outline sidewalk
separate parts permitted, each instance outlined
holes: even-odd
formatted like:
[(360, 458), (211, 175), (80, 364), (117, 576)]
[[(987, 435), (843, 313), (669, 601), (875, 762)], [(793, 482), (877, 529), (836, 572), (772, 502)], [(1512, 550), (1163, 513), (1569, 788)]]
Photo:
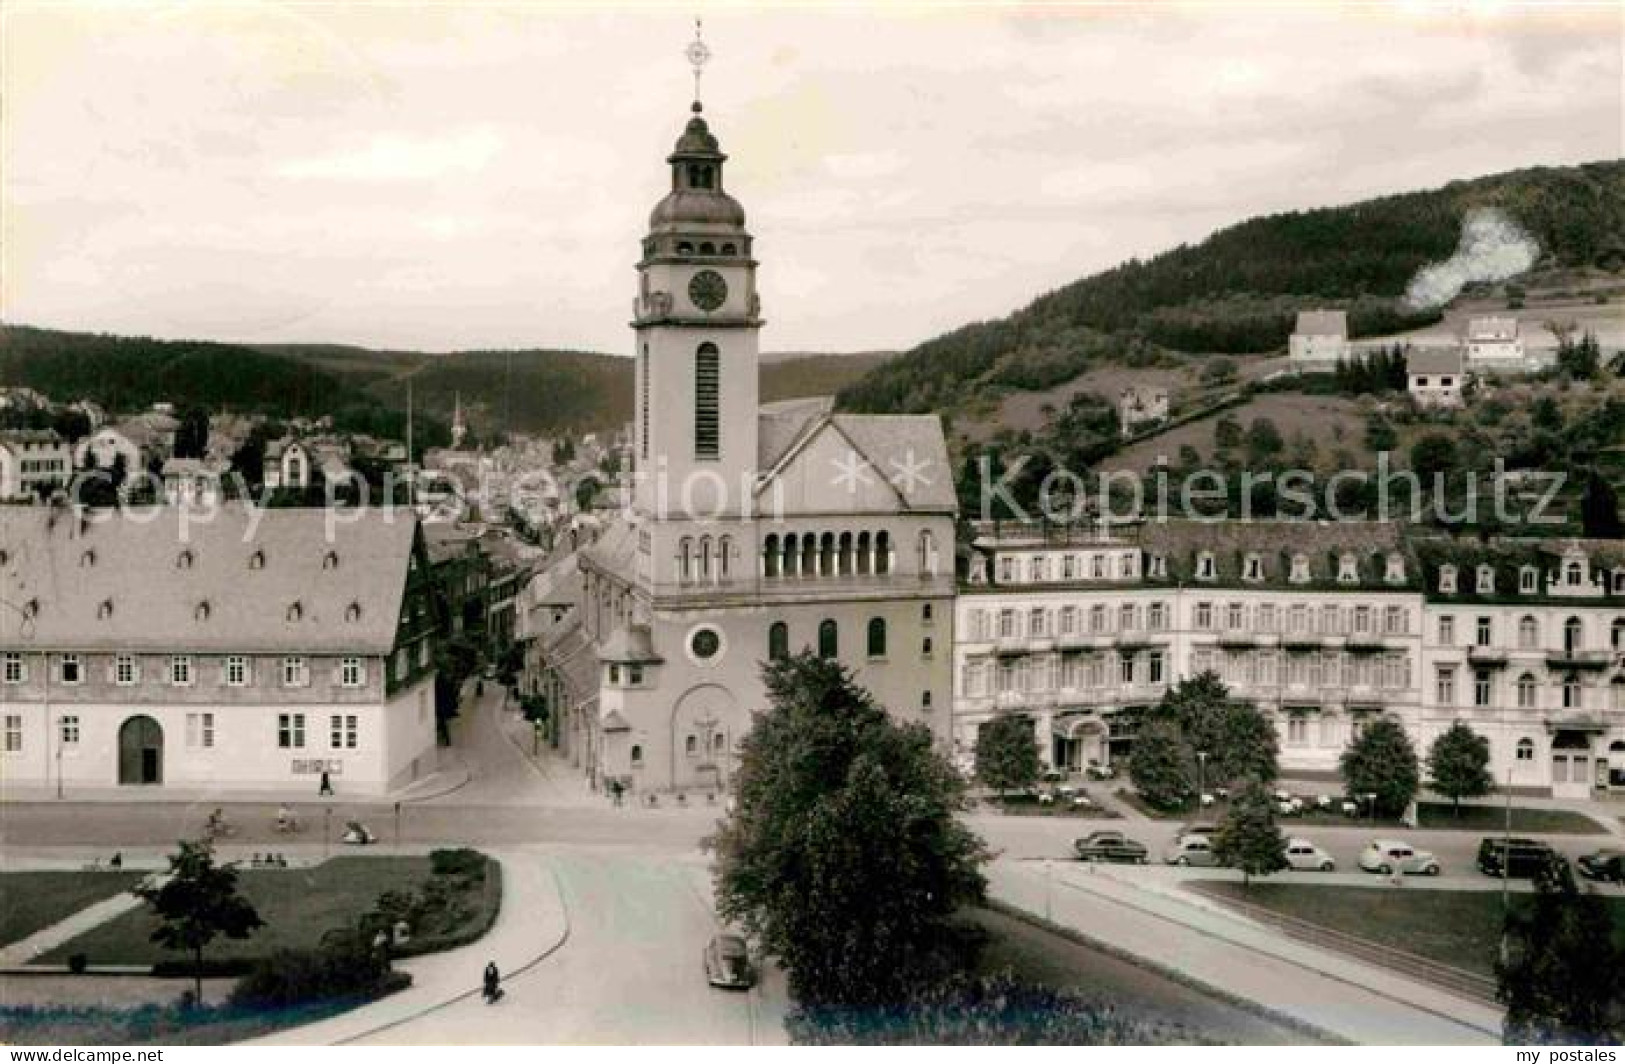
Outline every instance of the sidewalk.
[(144, 901), (134, 893), (124, 892), (94, 903), (49, 926), (40, 929), (22, 939), (0, 948), (0, 970), (19, 968), (68, 941), (143, 905)]
[(400, 961), (396, 967), (413, 975), (413, 986), (382, 1000), (315, 1023), (282, 1031), (244, 1044), (253, 1045), (337, 1045), (353, 1041), (411, 1021), (480, 992), (481, 975), (488, 960), (496, 962), (505, 980), (520, 974), (564, 945), (570, 934), (569, 919), (547, 855), (527, 850), (502, 850), (491, 853), (502, 865), (503, 899), (499, 916), (490, 931), (478, 941), (459, 949)]
[(1108, 946), (1228, 996), (1241, 998), (1358, 1044), (1498, 1044), (1501, 1018), (1498, 1011), (1382, 968), (1290, 939), (1277, 931), (1214, 906), (1196, 903), (1164, 890), (1147, 890), (1117, 877), (1110, 868), (1056, 863), (996, 861), (990, 870), (990, 891), (995, 898), (1073, 929)]
[(29, 803), (52, 804), (98, 803), (125, 804), (137, 801), (143, 804), (167, 803), (200, 806), (307, 804), (321, 802), (358, 806), (420, 803), (452, 793), (468, 783), (470, 771), (462, 756), (452, 748), (441, 747), (440, 756), (442, 764), (436, 771), (394, 791), (378, 793), (347, 791), (340, 780), (335, 782), (335, 793), (330, 799), (318, 796), (314, 785), (307, 791), (294, 792), (284, 789), (213, 788), (204, 786), (169, 785), (144, 787), (114, 786), (97, 787), (76, 785), (66, 787), (59, 800), (54, 787), (0, 785), (0, 805)]

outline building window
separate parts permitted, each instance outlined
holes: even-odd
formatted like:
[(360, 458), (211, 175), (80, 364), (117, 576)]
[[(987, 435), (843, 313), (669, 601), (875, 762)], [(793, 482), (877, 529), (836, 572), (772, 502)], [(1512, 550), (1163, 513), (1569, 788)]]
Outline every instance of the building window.
[(134, 655), (126, 653), (120, 653), (115, 656), (114, 669), (114, 678), (117, 685), (127, 686), (135, 684), (138, 679), (138, 670)]
[(1129, 686), (1135, 682), (1135, 655), (1125, 653), (1120, 656), (1120, 682)]
[(690, 640), (690, 649), (695, 658), (702, 660), (708, 660), (714, 657), (721, 649), (721, 637), (715, 629), (709, 628), (702, 628), (694, 632)]
[(80, 718), (76, 715), (67, 715), (59, 718), (59, 741), (62, 746), (78, 746), (80, 739)]
[(1290, 582), (1299, 584), (1308, 583), (1310, 579), (1309, 560), (1307, 556), (1302, 554), (1296, 554), (1291, 558), (1289, 577)]
[(186, 739), (188, 747), (201, 748), (211, 748), (215, 745), (214, 722), (214, 713), (188, 713), (186, 717)]
[(698, 740), (695, 735), (689, 734), (685, 740), (685, 752), (688, 757), (694, 757), (698, 755), (699, 749)]
[(248, 665), (246, 657), (239, 655), (228, 656), (225, 663), (225, 681), (228, 686), (240, 687), (248, 685)]
[(1481, 616), (1476, 619), (1475, 630), (1475, 645), (1482, 647), (1488, 647), (1492, 645), (1493, 639), (1493, 629), (1492, 618), (1485, 616)]
[(1614, 651), (1625, 650), (1625, 618), (1616, 618), (1612, 623), (1610, 631), (1610, 645)]
[(933, 654), (933, 640), (929, 636), (922, 639), (921, 653), (923, 658), (931, 658)]
[(1524, 762), (1532, 762), (1534, 758), (1534, 744), (1532, 740), (1526, 737), (1521, 739), (1517, 742), (1515, 756), (1517, 761)]
[(1015, 630), (1014, 611), (1010, 609), (1004, 609), (1000, 611), (998, 622), (998, 639), (1010, 639), (1015, 637)]
[(1391, 553), (1386, 557), (1385, 580), (1390, 584), (1402, 584), (1405, 579), (1405, 568), (1403, 556), (1397, 553)]
[(1451, 594), (1455, 593), (1457, 584), (1457, 571), (1453, 565), (1445, 565), (1440, 567), (1438, 577), (1438, 585), (1440, 593)]
[(1436, 704), (1443, 706), (1451, 706), (1455, 704), (1456, 695), (1455, 690), (1455, 667), (1439, 667), (1436, 676)]
[(867, 653), (870, 658), (883, 658), (886, 654), (887, 633), (885, 620), (881, 618), (873, 618), (868, 622), (867, 631)]
[(1350, 553), (1340, 555), (1339, 561), (1338, 582), (1345, 584), (1354, 584), (1358, 582), (1358, 571), (1356, 557)]
[(635, 744), (631, 747), (630, 756), (630, 763), (632, 768), (641, 768), (643, 764), (643, 749), (641, 745)]
[(22, 652), (7, 651), (0, 660), (3, 665), (3, 679), (6, 684), (19, 684), (23, 682), (26, 676)]
[(1537, 707), (1537, 686), (1535, 678), (1530, 673), (1524, 673), (1517, 679), (1517, 704), (1519, 709), (1532, 709)]
[(832, 618), (821, 621), (818, 630), (818, 650), (820, 657), (831, 659), (838, 656), (838, 629), (837, 624)]
[(695, 377), (694, 440), (696, 458), (712, 460), (719, 458), (719, 350), (713, 343), (704, 343), (697, 349), (695, 357)]
[(1532, 566), (1525, 566), (1520, 569), (1519, 580), (1520, 592), (1526, 594), (1536, 593), (1538, 589), (1538, 570)]
[(1262, 580), (1263, 576), (1262, 567), (1262, 560), (1258, 554), (1248, 554), (1245, 560), (1244, 566), (1243, 579), (1250, 582), (1256, 582)]
[(932, 603), (924, 603), (921, 608), (921, 622), (923, 626), (930, 626), (933, 624), (934, 612)]
[(181, 655), (171, 656), (170, 667), (170, 683), (175, 686), (190, 686), (192, 682), (192, 660), (189, 656)]
[(1535, 649), (1538, 645), (1538, 624), (1534, 616), (1525, 616), (1519, 620), (1518, 633), (1518, 645), (1520, 649)]
[(770, 625), (768, 633), (768, 655), (770, 660), (783, 660), (789, 656), (789, 636), (788, 627), (785, 622), (775, 622)]
[(348, 688), (361, 687), (366, 680), (361, 657), (351, 656), (342, 658), (340, 670), (341, 685)]
[(1197, 579), (1206, 580), (1215, 579), (1216, 569), (1214, 556), (1209, 552), (1204, 552), (1199, 555), (1197, 560), (1196, 575)]
[(1160, 554), (1155, 554), (1151, 556), (1149, 563), (1149, 575), (1156, 578), (1161, 578), (1166, 576), (1166, 560), (1164, 555)]
[(1562, 709), (1578, 709), (1583, 708), (1583, 696), (1582, 687), (1578, 677), (1570, 675), (1562, 682)]
[(9, 753), (17, 753), (23, 751), (22, 717), (18, 714), (6, 714), (3, 719), (4, 741), (4, 752)]
[(1210, 629), (1213, 623), (1212, 616), (1212, 604), (1205, 602), (1196, 603), (1194, 615), (1194, 626), (1198, 629)]
[(1152, 684), (1159, 684), (1164, 682), (1164, 657), (1162, 651), (1153, 651), (1148, 654), (1148, 682)]
[(1476, 592), (1481, 595), (1492, 594), (1495, 589), (1495, 576), (1493, 567), (1487, 564), (1478, 566), (1476, 573)]
[(636, 686), (641, 685), (643, 678), (643, 670), (641, 665), (633, 664), (627, 666), (627, 681), (630, 686)]
[(1439, 644), (1446, 646), (1454, 645), (1455, 626), (1453, 617), (1447, 615), (1439, 618), (1438, 628)]
[(285, 749), (303, 749), (305, 745), (305, 715), (301, 713), (278, 715), (278, 747)]
[(61, 655), (60, 664), (60, 681), (66, 685), (75, 685), (81, 683), (83, 675), (80, 655), (70, 653)]
[(1578, 617), (1571, 617), (1564, 623), (1563, 638), (1563, 649), (1565, 654), (1572, 654), (1577, 652), (1581, 649), (1582, 641), (1582, 623)]
[(1243, 605), (1239, 603), (1229, 603), (1226, 610), (1226, 627), (1233, 632), (1244, 628), (1245, 613)]
[(358, 717), (354, 715), (331, 715), (330, 720), (330, 746), (334, 749), (356, 749), (358, 744)]
[(282, 686), (287, 687), (301, 687), (306, 686), (308, 679), (306, 662), (303, 657), (295, 656), (289, 656), (282, 659)]
[(1474, 706), (1479, 707), (1489, 707), (1492, 703), (1492, 674), (1487, 670), (1481, 669), (1474, 672)]
[(1028, 636), (1040, 638), (1047, 635), (1046, 612), (1043, 608), (1035, 608), (1029, 611)]
[(1309, 743), (1309, 721), (1307, 715), (1299, 713), (1288, 716), (1287, 727), (1287, 744), (1293, 746), (1303, 746)]
[(1578, 561), (1570, 561), (1564, 566), (1565, 584), (1572, 588), (1577, 588), (1583, 585), (1583, 565)]
[(929, 690), (921, 692), (921, 711), (929, 711), (932, 707), (933, 703), (932, 694)]

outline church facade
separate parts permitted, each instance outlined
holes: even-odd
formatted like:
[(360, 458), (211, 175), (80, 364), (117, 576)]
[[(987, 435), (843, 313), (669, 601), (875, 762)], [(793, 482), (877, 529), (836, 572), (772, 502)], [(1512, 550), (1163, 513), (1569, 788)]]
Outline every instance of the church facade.
[(826, 399), (759, 404), (759, 334), (764, 325), (753, 242), (742, 207), (723, 188), (724, 156), (697, 103), (671, 155), (671, 190), (654, 208), (638, 262), (632, 326), (635, 341), (634, 476), (624, 512), (566, 563), (577, 606), (536, 635), (543, 693), (554, 715), (552, 738), (594, 782), (618, 781), (636, 792), (720, 790), (735, 770), (741, 741), (764, 702), (762, 663), (806, 649), (840, 661), (898, 719), (926, 723), (946, 745), (950, 720), (955, 496), (942, 429), (936, 416), (864, 416), (835, 413)]

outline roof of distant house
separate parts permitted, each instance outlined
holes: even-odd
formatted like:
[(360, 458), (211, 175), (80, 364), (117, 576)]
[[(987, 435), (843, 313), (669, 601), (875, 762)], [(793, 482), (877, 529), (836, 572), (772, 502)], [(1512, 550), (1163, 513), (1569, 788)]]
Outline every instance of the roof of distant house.
[(1413, 348), (1408, 351), (1406, 358), (1407, 372), (1413, 375), (1422, 374), (1438, 375), (1461, 374), (1463, 370), (1463, 353), (1458, 347), (1429, 347)]
[(1294, 333), (1301, 335), (1331, 336), (1348, 337), (1346, 310), (1309, 310), (1298, 312)]

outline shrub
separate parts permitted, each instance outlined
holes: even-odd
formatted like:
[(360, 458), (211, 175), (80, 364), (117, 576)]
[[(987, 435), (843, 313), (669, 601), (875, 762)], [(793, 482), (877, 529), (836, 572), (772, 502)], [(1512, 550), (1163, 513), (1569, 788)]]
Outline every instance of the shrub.
[(318, 950), (281, 950), (256, 962), (231, 992), (231, 1005), (261, 1010), (285, 1009), (318, 1002), (370, 998), (408, 984), (411, 977), (393, 972), (385, 955), (371, 948), (370, 942), (359, 932), (345, 931), (328, 934)]
[(73, 974), (82, 974), (86, 971), (88, 964), (88, 958), (86, 954), (82, 952), (75, 952), (68, 957), (67, 964), (69, 971)]
[(488, 857), (480, 851), (469, 848), (458, 848), (454, 849), (437, 849), (430, 853), (431, 873), (436, 876), (464, 875), (473, 878), (483, 878), (489, 861)]

